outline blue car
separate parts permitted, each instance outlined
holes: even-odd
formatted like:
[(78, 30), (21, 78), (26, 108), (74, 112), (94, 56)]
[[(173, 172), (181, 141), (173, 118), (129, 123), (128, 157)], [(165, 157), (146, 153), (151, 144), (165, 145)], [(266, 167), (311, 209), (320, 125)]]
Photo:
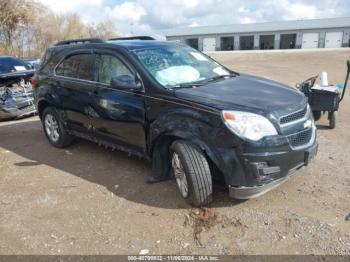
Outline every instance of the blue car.
[(0, 56), (0, 121), (13, 119), (31, 115), (35, 113), (35, 108), (33, 98), (33, 92), (32, 88), (31, 79), (34, 74), (35, 70), (33, 69), (24, 62), (16, 58), (8, 56)]

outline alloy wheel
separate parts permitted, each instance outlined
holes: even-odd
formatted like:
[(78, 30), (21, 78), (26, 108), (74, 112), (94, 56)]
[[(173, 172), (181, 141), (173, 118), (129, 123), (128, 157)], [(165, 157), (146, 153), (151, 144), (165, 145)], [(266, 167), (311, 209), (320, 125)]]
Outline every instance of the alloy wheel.
[(172, 162), (172, 166), (177, 185), (180, 192), (183, 197), (183, 198), (187, 198), (188, 194), (188, 185), (187, 180), (184, 169), (178, 154), (177, 153), (173, 153)]
[(59, 140), (60, 136), (59, 132), (59, 128), (58, 123), (55, 117), (51, 114), (47, 114), (45, 117), (44, 123), (45, 127), (45, 130), (50, 140), (55, 143)]

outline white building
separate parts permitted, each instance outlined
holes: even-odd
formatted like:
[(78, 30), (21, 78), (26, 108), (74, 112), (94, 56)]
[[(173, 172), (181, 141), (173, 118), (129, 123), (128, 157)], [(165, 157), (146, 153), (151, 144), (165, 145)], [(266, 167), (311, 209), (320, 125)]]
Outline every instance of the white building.
[(166, 36), (167, 40), (174, 40), (183, 42), (202, 51), (229, 50), (275, 49), (313, 48), (337, 48), (350, 46), (350, 17), (344, 18), (316, 19), (310, 20), (283, 21), (248, 24), (239, 24), (211, 26), (175, 28), (166, 32)]

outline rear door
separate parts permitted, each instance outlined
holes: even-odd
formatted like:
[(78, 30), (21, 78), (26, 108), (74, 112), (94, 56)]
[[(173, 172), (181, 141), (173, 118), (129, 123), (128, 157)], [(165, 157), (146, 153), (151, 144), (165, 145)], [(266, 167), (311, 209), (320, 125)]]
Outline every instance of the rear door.
[(145, 97), (143, 92), (130, 90), (124, 90), (116, 88), (112, 88), (110, 84), (112, 78), (121, 75), (128, 75), (135, 77), (136, 73), (132, 66), (125, 61), (119, 54), (113, 51), (95, 51), (96, 57), (97, 86), (94, 95), (94, 108), (97, 113), (92, 119), (92, 123), (96, 136), (101, 139), (107, 141), (115, 142), (123, 146), (126, 146), (134, 150), (144, 152), (146, 148), (145, 123), (146, 116), (145, 107)]
[(62, 102), (62, 106), (66, 113), (68, 126), (69, 129), (83, 133), (88, 133), (91, 129), (91, 122), (89, 116), (95, 114), (92, 108), (93, 98), (93, 93), (95, 89), (95, 76), (94, 72), (95, 62), (95, 56), (91, 50), (80, 50), (69, 55), (56, 67), (55, 74), (56, 74), (55, 83), (58, 95)]

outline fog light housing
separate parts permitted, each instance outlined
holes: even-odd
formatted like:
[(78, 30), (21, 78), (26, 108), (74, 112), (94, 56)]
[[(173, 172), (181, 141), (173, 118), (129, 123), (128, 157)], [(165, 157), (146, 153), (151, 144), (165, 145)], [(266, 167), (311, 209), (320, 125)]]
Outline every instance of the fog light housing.
[(269, 166), (267, 162), (251, 162), (250, 165), (252, 172), (255, 178), (260, 180), (265, 178), (268, 176), (274, 175), (280, 173), (281, 170), (279, 166)]

